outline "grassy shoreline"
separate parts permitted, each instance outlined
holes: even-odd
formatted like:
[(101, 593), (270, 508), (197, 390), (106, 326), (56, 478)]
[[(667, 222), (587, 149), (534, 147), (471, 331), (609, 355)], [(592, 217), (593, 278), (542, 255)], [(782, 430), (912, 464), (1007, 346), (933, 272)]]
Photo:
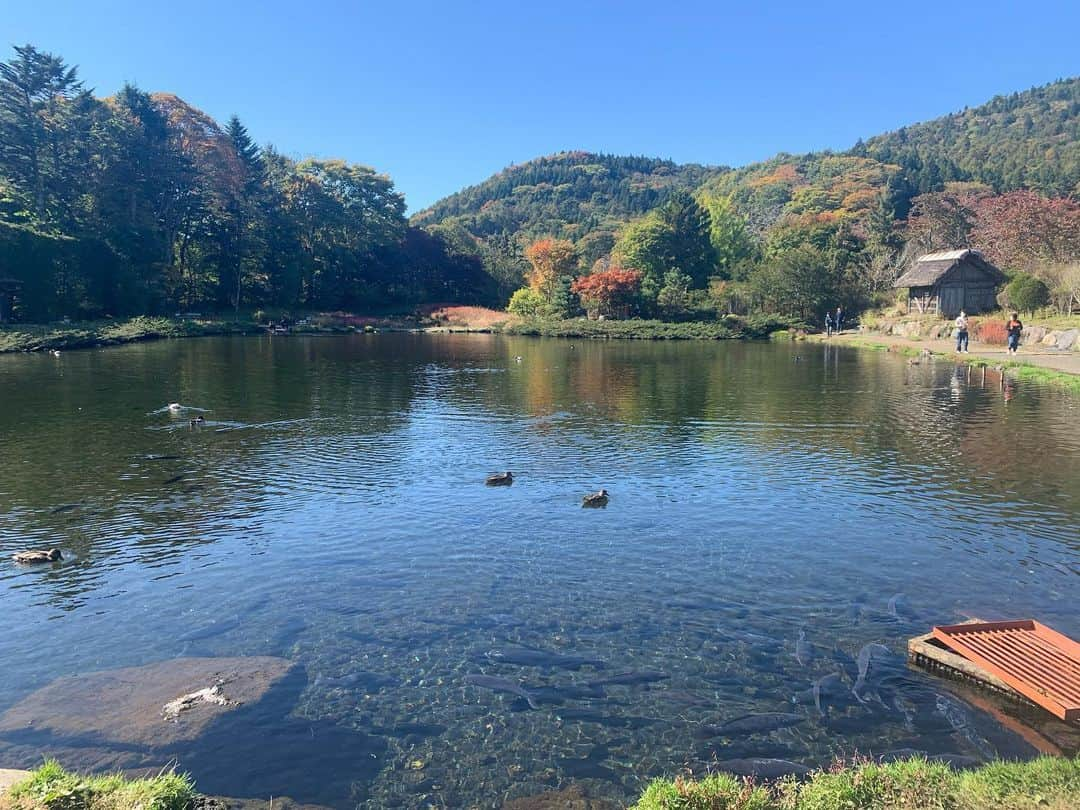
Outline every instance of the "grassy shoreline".
[[(928, 351), (930, 356), (968, 365), (977, 368), (989, 368), (1002, 371), (1017, 380), (1034, 382), (1061, 387), (1073, 393), (1080, 394), (1080, 375), (1068, 371), (1050, 368), (1015, 359), (991, 359), (970, 355), (960, 355), (953, 352), (931, 350), (928, 346), (917, 347), (888, 342), (889, 336), (872, 334), (842, 340), (839, 345), (868, 350), (893, 353), (908, 357), (916, 357), (925, 356)], [(814, 335), (807, 338), (816, 342), (824, 343), (827, 339), (822, 335)]]
[(947, 764), (915, 758), (886, 763), (856, 762), (814, 772), (802, 781), (788, 778), (760, 784), (721, 773), (698, 780), (656, 780), (646, 790), (633, 810), (841, 810), (900, 808), (907, 810), (1025, 810), (1036, 808), (1066, 810), (1080, 806), (1080, 758), (1041, 757), (1027, 762), (994, 762), (972, 770), (954, 771)]
[[(992, 807), (1001, 810), (1066, 810), (1080, 806), (1080, 758), (1043, 757), (1025, 762), (994, 762), (972, 770), (956, 771), (945, 764), (917, 757), (882, 764), (869, 761), (841, 762), (826, 770), (815, 771), (800, 780), (791, 777), (761, 781), (718, 773), (696, 780), (680, 778), (655, 780), (645, 790), (632, 810), (872, 810), (903, 807), (907, 810), (979, 810)], [(192, 810), (208, 804), (190, 777), (170, 771), (146, 778), (127, 778), (121, 775), (81, 775), (66, 770), (54, 761), (48, 760), (0, 796), (0, 810)], [(227, 807), (226, 801), (210, 801), (211, 806)]]
[(761, 339), (774, 334), (802, 328), (804, 325), (773, 317), (750, 317), (729, 316), (713, 321), (694, 321), (674, 322), (655, 320), (635, 319), (598, 321), (581, 318), (562, 320), (531, 319), (502, 325), (497, 329), (501, 334), (584, 339), (682, 340)]
[(124, 321), (98, 321), (28, 325), (10, 325), (0, 328), (0, 353), (83, 349), (160, 339), (235, 334), (254, 334), (265, 330), (250, 320), (200, 320), (160, 317), (140, 316)]
[[(375, 325), (382, 331), (411, 331), (481, 333), (590, 339), (685, 340), (756, 339), (802, 326), (773, 318), (739, 318), (730, 316), (716, 321), (667, 322), (641, 319), (594, 321), (584, 319), (507, 321), (479, 326), (457, 323), (429, 326), (412, 317), (374, 319), (370, 318), (314, 316), (289, 327), (289, 334), (350, 334)], [(0, 353), (85, 349), (161, 339), (229, 335), (265, 334), (267, 326), (250, 318), (184, 318), (153, 316), (139, 316), (125, 321), (110, 320), (30, 325), (17, 324), (0, 327)]]

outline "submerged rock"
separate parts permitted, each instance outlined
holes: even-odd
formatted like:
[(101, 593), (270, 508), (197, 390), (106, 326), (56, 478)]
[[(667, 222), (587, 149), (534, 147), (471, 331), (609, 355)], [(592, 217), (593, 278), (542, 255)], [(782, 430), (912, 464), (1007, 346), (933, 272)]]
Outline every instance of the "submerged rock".
[[(0, 716), (0, 738), (32, 737), (46, 743), (76, 742), (90, 736), (99, 745), (160, 748), (198, 737), (214, 719), (241, 706), (258, 701), (292, 669), (292, 663), (282, 658), (260, 657), (235, 658), (180, 658), (139, 667), (102, 671), (61, 678), (31, 694)], [(176, 702), (219, 684), (227, 698), (220, 700), (194, 700), (181, 712)], [(176, 703), (175, 722), (166, 722), (165, 706)]]
[(502, 806), (503, 810), (614, 810), (619, 806), (611, 801), (590, 797), (580, 785), (573, 784), (561, 790), (552, 790), (533, 796), (515, 798), (505, 802)]
[(170, 765), (191, 774), (205, 793), (234, 797), (291, 796), (298, 803), (338, 806), (357, 803), (370, 779), (382, 767), (386, 739), (324, 721), (310, 721), (291, 716), (308, 678), (304, 670), (286, 659), (264, 656), (236, 658), (181, 658), (147, 665), (62, 678), (31, 694), (0, 716), (0, 762), (29, 768), (40, 764), (43, 755), (53, 757), (68, 769), (83, 772), (120, 771), (132, 776), (153, 774)]

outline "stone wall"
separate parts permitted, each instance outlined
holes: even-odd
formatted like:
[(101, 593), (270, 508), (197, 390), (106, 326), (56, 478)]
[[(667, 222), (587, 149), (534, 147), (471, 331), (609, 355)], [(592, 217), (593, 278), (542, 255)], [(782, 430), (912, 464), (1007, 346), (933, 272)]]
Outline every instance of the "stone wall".
[[(882, 320), (865, 330), (869, 332), (913, 339), (942, 339), (952, 337), (954, 328), (953, 321), (927, 318), (911, 319), (898, 318)], [(1021, 346), (1063, 351), (1080, 351), (1080, 328), (1057, 329), (1039, 325), (1028, 325), (1023, 329)], [(979, 323), (984, 320), (973, 316), (969, 320), (973, 338), (977, 340)]]

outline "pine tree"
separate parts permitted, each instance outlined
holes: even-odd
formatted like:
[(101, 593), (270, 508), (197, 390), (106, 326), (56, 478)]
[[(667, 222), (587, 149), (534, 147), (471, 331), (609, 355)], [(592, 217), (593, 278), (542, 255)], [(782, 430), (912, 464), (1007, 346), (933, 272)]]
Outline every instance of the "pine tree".
[(260, 148), (256, 145), (237, 115), (233, 114), (229, 119), (225, 131), (231, 142), (238, 157), (245, 168), (248, 183), (261, 184), (265, 178), (265, 167), (262, 157)]

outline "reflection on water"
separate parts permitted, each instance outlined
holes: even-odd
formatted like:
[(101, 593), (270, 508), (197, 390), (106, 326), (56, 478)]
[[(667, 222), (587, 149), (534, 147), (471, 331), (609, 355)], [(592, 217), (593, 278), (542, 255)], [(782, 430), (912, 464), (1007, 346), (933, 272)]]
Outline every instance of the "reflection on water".
[[(50, 356), (0, 357), (0, 552), (58, 544), (69, 559), (45, 570), (0, 565), (1, 711), (58, 676), (192, 655), (282, 655), (299, 663), (307, 680), (290, 695), (288, 729), (299, 720), (386, 740), (386, 750), (331, 787), (294, 784), (299, 799), (344, 806), (489, 806), (575, 781), (618, 800), (633, 798), (650, 778), (718, 760), (773, 758), (813, 767), (838, 755), (915, 749), (964, 761), (1031, 754), (1032, 746), (989, 714), (951, 695), (942, 683), (905, 669), (905, 639), (937, 622), (1032, 615), (1074, 637), (1080, 633), (1075, 597), (1080, 561), (1080, 400), (1047, 388), (1002, 385), (995, 373), (816, 345), (579, 343), (476, 336), (369, 335), (346, 338), (204, 339)], [(263, 787), (233, 772), (231, 783), (196, 757), (189, 766), (224, 791), (242, 795)], [(581, 510), (581, 495), (604, 487), (612, 493), (607, 509)], [(512, 487), (484, 487), (486, 474), (510, 469)]]

